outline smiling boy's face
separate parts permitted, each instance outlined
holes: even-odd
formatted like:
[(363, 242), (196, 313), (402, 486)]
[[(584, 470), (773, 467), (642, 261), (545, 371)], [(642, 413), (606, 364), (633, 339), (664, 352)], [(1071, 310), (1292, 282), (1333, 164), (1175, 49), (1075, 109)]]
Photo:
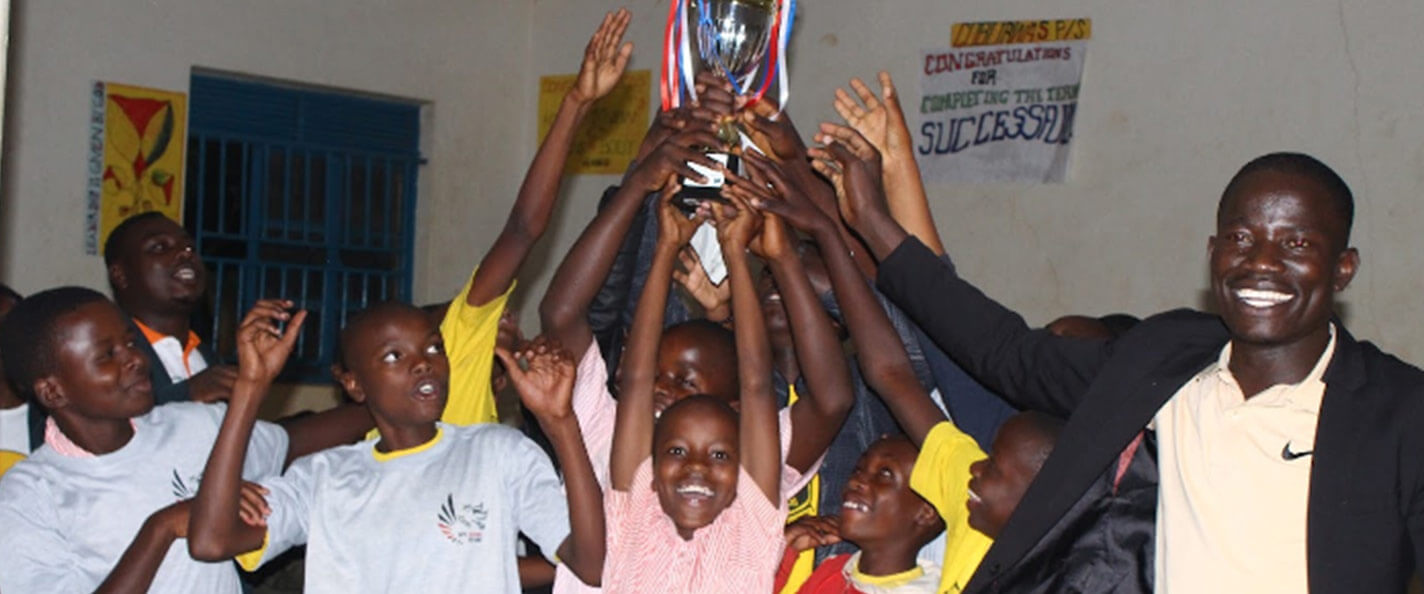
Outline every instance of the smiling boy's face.
[(75, 422), (124, 420), (143, 415), (153, 408), (153, 394), (148, 359), (136, 346), (137, 336), (116, 306), (107, 300), (89, 302), (58, 319), (55, 325), (56, 337), (54, 357), (55, 372), (36, 380), (35, 394), (54, 416), (68, 418)]
[(936, 532), (940, 522), (938, 514), (930, 504), (911, 489), (910, 480), (918, 453), (913, 443), (902, 437), (885, 437), (872, 444), (859, 459), (843, 492), (840, 528), (841, 537), (864, 549), (873, 548), (877, 545)]
[(362, 314), (343, 335), (343, 358), (346, 369), (337, 376), (343, 387), (354, 399), (367, 405), (379, 425), (413, 426), (432, 423), (440, 418), (447, 400), (449, 366), (438, 327), (428, 314), (412, 306), (400, 304), (384, 304)]
[(663, 511), (672, 520), (682, 538), (690, 539), (694, 531), (712, 523), (735, 499), (739, 472), (739, 433), (737, 415), (728, 407), (710, 396), (696, 395), (679, 401), (665, 411), (654, 428), (653, 487)]

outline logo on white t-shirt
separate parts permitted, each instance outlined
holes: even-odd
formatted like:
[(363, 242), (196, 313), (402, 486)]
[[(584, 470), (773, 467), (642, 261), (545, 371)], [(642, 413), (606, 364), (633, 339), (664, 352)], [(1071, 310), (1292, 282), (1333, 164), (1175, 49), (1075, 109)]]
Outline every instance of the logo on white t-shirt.
[(174, 496), (180, 500), (190, 499), (196, 496), (196, 492), (201, 481), (201, 475), (191, 475), (185, 480), (176, 468), (172, 470), (172, 479), (170, 485)]
[(441, 533), (449, 540), (458, 545), (481, 542), (486, 528), (487, 511), (482, 503), (474, 505), (464, 504), (457, 507), (453, 500), (453, 494), (448, 494), (446, 502), (441, 505), (437, 526)]

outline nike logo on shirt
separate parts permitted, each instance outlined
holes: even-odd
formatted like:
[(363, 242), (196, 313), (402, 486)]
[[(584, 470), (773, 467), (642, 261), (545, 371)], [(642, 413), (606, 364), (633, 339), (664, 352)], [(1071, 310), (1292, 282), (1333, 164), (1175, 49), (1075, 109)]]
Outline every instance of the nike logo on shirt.
[(1292, 452), (1290, 448), (1290, 442), (1288, 441), (1283, 448), (1281, 455), (1284, 461), (1292, 461), (1303, 457), (1312, 455), (1314, 450), (1310, 450), (1298, 452)]

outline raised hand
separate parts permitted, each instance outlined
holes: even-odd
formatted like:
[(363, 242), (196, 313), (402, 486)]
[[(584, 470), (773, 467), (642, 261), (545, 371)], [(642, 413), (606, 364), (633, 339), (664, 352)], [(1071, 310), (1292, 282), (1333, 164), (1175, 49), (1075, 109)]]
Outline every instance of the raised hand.
[[(270, 384), (281, 371), (293, 349), (307, 314), (305, 309), (294, 314), (289, 312), (293, 305), (292, 301), (273, 299), (258, 301), (246, 315), (238, 329), (237, 337), (238, 359), (238, 379), (262, 385)], [(287, 321), (285, 332), (277, 324), (282, 321)]]
[(255, 527), (266, 527), (266, 518), (272, 513), (264, 496), (270, 491), (258, 483), (242, 481), (239, 503), (239, 515), (245, 524)]
[(785, 538), (789, 549), (798, 552), (817, 547), (838, 543), (842, 540), (839, 534), (839, 516), (806, 516), (786, 526), (785, 531)]
[(527, 344), (517, 355), (501, 347), (496, 347), (496, 355), (503, 361), (511, 382), (519, 393), (523, 404), (536, 418), (544, 420), (566, 419), (573, 418), (572, 393), (576, 367), (571, 355), (558, 343), (541, 336)]
[(833, 224), (824, 211), (816, 206), (797, 185), (791, 182), (777, 165), (758, 155), (747, 155), (743, 163), (751, 179), (729, 177), (732, 183), (724, 188), (724, 195), (733, 196), (760, 210), (777, 215), (795, 228), (809, 232), (823, 225)]
[(698, 105), (711, 111), (719, 120), (731, 118), (737, 102), (736, 94), (729, 81), (709, 70), (698, 73), (693, 81)]
[(748, 249), (750, 242), (760, 232), (763, 217), (753, 211), (748, 203), (734, 194), (726, 194), (728, 202), (713, 202), (712, 207), (719, 241), (725, 254), (736, 253)]
[(836, 89), (834, 104), (835, 110), (845, 119), (849, 126), (857, 131), (882, 154), (887, 163), (907, 157), (913, 161), (912, 143), (895, 87), (888, 72), (882, 71), (878, 74), (882, 94), (878, 98), (866, 84), (856, 77), (851, 80), (850, 85), (858, 100), (843, 89)]
[(814, 148), (810, 150), (816, 170), (829, 177), (837, 188), (839, 208), (843, 219), (852, 227), (858, 227), (864, 215), (871, 210), (888, 214), (882, 182), (882, 167), (880, 153), (862, 135), (850, 128), (830, 123), (823, 123), (817, 140), (824, 144), (825, 148)]
[(196, 402), (210, 403), (229, 400), (232, 390), (238, 376), (238, 371), (236, 367), (231, 365), (213, 365), (192, 376), (187, 380), (190, 399)]
[(590, 103), (608, 94), (614, 87), (624, 72), (633, 48), (632, 42), (621, 42), (631, 17), (627, 9), (620, 8), (617, 12), (607, 13), (586, 47), (584, 57), (575, 84), (569, 92), (570, 98), (581, 103)]
[(634, 163), (641, 163), (658, 146), (672, 135), (687, 128), (689, 124), (699, 124), (715, 132), (717, 116), (709, 109), (695, 105), (681, 107), (669, 110), (659, 111), (654, 117), (642, 140), (637, 153), (634, 158)]
[(709, 217), (701, 208), (693, 217), (687, 217), (674, 203), (675, 197), (682, 187), (675, 175), (670, 175), (665, 181), (662, 192), (658, 199), (659, 232), (658, 243), (660, 249), (680, 249), (689, 242), (699, 225)]
[(775, 106), (767, 101), (759, 101), (750, 107), (739, 112), (745, 129), (749, 134), (753, 143), (766, 151), (773, 160), (785, 163), (805, 164), (807, 159), (807, 148), (787, 113), (778, 114)]
[(697, 147), (717, 147), (721, 144), (714, 133), (715, 125), (709, 120), (693, 117), (680, 131), (670, 135), (656, 147), (629, 172), (624, 181), (624, 185), (641, 189), (646, 192), (654, 191), (664, 186), (670, 176), (676, 175), (702, 182), (707, 180), (689, 166), (689, 161), (714, 170), (723, 169), (721, 164), (709, 158)]
[(694, 250), (689, 247), (685, 247), (679, 251), (678, 256), (682, 269), (674, 269), (673, 277), (703, 308), (708, 318), (714, 321), (724, 321), (730, 314), (731, 289), (729, 284), (724, 282), (720, 286), (712, 283)]

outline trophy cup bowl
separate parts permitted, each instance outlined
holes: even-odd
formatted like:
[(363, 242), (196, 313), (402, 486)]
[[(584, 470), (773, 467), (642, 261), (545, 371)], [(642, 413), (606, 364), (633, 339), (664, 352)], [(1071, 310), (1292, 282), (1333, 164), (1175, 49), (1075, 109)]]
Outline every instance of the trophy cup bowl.
[[(688, 2), (686, 30), (697, 32), (696, 37), (700, 66), (718, 73), (730, 80), (738, 91), (753, 87), (745, 84), (749, 77), (756, 76), (767, 51), (777, 12), (776, 0), (679, 0)], [(718, 138), (729, 145), (736, 145), (742, 135), (734, 122), (725, 120), (718, 129)]]

